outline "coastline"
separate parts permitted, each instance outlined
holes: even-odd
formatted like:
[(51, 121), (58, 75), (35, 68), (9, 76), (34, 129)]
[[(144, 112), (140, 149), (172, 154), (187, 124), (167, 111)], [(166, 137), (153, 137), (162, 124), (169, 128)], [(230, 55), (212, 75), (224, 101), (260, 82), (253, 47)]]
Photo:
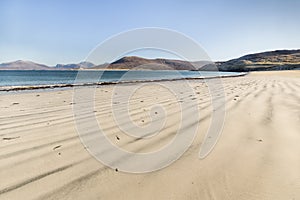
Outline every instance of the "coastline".
[[(192, 124), (199, 123), (199, 129), (192, 145), (184, 155), (170, 166), (158, 171), (144, 174), (133, 174), (125, 173), (106, 167), (91, 156), (78, 137), (73, 110), (73, 90), (44, 90), (45, 92), (33, 90), (29, 93), (18, 92), (12, 95), (8, 92), (1, 95), (0, 134), (0, 199), (61, 199), (208, 199), (238, 200), (261, 199), (300, 199), (300, 156), (299, 136), (300, 122), (299, 103), (300, 95), (300, 71), (252, 72), (245, 76), (229, 77), (222, 79), (225, 96), (226, 117), (221, 137), (210, 155), (204, 159), (199, 160), (199, 150), (211, 121), (212, 105), (209, 91), (203, 79), (189, 80), (196, 96), (191, 96), (182, 85), (182, 79), (171, 83), (183, 92), (180, 101), (187, 101), (194, 97), (201, 114), (199, 122), (192, 116), (185, 119)], [(127, 103), (110, 100), (115, 93), (114, 86), (109, 84), (102, 87), (97, 87), (95, 93), (95, 112), (91, 113), (107, 131), (107, 136), (114, 145), (129, 151), (143, 153), (157, 150), (171, 141), (180, 121), (179, 102), (170, 92), (156, 84), (137, 91), (129, 105), (132, 120), (141, 126), (151, 122), (148, 114), (154, 104), (162, 105), (166, 112), (170, 114), (162, 133), (147, 140), (136, 140), (121, 132), (115, 122), (109, 106)], [(143, 83), (119, 84), (124, 91), (130, 91), (137, 85), (142, 87)], [(123, 123), (128, 123), (128, 118), (122, 118)], [(96, 129), (90, 128), (92, 134)]]
[(195, 80), (208, 79), (223, 78), (238, 77), (247, 75), (248, 73), (244, 72), (243, 73), (239, 73), (234, 75), (230, 74), (231, 75), (223, 75), (204, 77), (206, 76), (194, 77), (187, 77), (179, 78), (163, 79), (143, 80), (139, 80), (119, 81), (104, 82), (92, 83), (76, 83), (70, 84), (72, 83), (63, 84), (43, 85), (28, 85), (4, 86), (0, 86), (0, 92), (19, 91), (29, 90), (52, 89), (69, 89), (75, 87), (93, 86), (110, 85), (120, 84), (137, 83), (158, 82), (170, 81), (187, 80)]

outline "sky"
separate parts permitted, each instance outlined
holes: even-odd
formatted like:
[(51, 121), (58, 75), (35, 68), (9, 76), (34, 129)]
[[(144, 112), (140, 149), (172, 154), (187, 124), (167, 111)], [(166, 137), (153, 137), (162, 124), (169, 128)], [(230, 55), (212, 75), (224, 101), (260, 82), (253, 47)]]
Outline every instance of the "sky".
[(237, 0), (186, 0), (116, 1), (52, 0), (48, 1), (32, 0), (0, 0), (0, 63), (18, 60), (29, 60), (43, 64), (52, 65), (59, 63), (77, 63), (85, 59), (88, 54), (99, 44), (116, 34), (133, 29), (147, 27), (154, 27), (165, 28), (177, 31), (193, 39), (203, 47), (212, 60), (219, 61), (240, 57), (245, 54), (278, 49), (300, 49), (300, 0), (253, 0), (249, 1)]

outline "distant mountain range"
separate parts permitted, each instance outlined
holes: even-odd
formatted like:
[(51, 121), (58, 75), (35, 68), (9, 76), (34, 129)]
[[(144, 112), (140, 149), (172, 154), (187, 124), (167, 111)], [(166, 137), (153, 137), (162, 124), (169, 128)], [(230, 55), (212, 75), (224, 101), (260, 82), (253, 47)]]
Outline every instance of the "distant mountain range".
[(110, 64), (98, 65), (91, 68), (96, 69), (101, 69), (105, 68), (110, 69), (124, 69), (145, 70), (197, 70), (197, 69), (206, 65), (213, 62), (206, 61), (198, 62), (189, 62), (181, 60), (176, 60), (159, 58), (155, 59), (148, 59), (135, 56), (132, 56), (128, 57), (124, 57)]
[(275, 51), (271, 51), (265, 52), (246, 55), (239, 58), (230, 60), (225, 62), (215, 62), (220, 71), (254, 71), (277, 70), (285, 70), (300, 69), (300, 50), (277, 50)]
[(93, 63), (84, 61), (85, 62), (81, 62), (77, 64), (58, 64), (54, 67), (57, 69), (78, 69), (91, 68), (95, 66)]
[(0, 64), (0, 69), (3, 70), (45, 70), (49, 69), (49, 67), (45, 65), (36, 63), (30, 61), (26, 61), (18, 60), (19, 61), (4, 63)]
[(81, 62), (77, 64), (57, 64), (57, 65), (52, 67), (41, 64), (35, 63), (36, 62), (18, 60), (18, 61), (11, 62), (5, 63), (0, 64), (0, 70), (69, 70), (84, 69), (91, 68), (95, 66), (93, 63), (87, 62)]
[(28, 61), (19, 60), (14, 62), (4, 63), (0, 64), (0, 70), (62, 70), (95, 69), (123, 69), (146, 70), (192, 70), (213, 71), (217, 70), (224, 71), (253, 71), (276, 70), (281, 70), (300, 69), (300, 50), (278, 50), (274, 51), (271, 51), (246, 55), (239, 58), (223, 62), (217, 62), (215, 63), (208, 61), (189, 62), (181, 60), (165, 59), (161, 58), (153, 59), (148, 59), (134, 56), (124, 57), (110, 64), (106, 63), (107, 64), (96, 65), (89, 62), (81, 62), (77, 64), (58, 64), (52, 67)]

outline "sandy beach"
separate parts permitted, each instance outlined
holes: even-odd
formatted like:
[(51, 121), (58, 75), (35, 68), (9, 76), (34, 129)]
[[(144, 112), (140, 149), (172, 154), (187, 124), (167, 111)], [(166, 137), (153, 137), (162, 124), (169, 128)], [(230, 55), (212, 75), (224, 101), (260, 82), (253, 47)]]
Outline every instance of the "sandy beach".
[[(200, 111), (200, 119), (190, 117), (183, 120), (200, 125), (192, 146), (175, 162), (166, 168), (149, 173), (135, 174), (121, 172), (103, 165), (88, 153), (88, 148), (82, 144), (78, 136), (73, 111), (73, 89), (1, 93), (0, 101), (0, 200), (27, 199), (179, 199), (236, 200), (294, 200), (300, 199), (300, 84), (300, 71), (284, 71), (280, 72), (254, 72), (242, 77), (222, 78), (224, 91), (226, 116), (222, 132), (217, 144), (211, 153), (204, 159), (199, 159), (199, 150), (210, 124), (212, 108), (209, 92), (204, 80), (190, 80), (189, 82), (196, 95), (192, 96), (182, 88), (182, 96), (179, 102), (168, 90), (156, 84), (143, 87), (134, 94), (128, 105), (131, 120), (139, 126), (146, 126), (151, 120), (148, 115), (150, 106), (160, 103), (168, 114), (163, 131), (158, 135), (146, 140), (137, 140), (123, 133), (114, 122), (114, 115), (108, 107), (128, 102), (111, 101), (111, 95), (115, 94), (114, 85), (98, 86), (95, 93), (96, 102), (93, 114), (101, 124), (111, 142), (117, 146), (132, 152), (145, 153), (157, 150), (172, 140), (179, 121), (180, 103), (192, 98), (196, 102)], [(140, 83), (118, 85), (124, 91), (128, 91)], [(183, 81), (172, 81), (175, 87), (181, 89)], [(155, 113), (160, 117), (160, 111)]]

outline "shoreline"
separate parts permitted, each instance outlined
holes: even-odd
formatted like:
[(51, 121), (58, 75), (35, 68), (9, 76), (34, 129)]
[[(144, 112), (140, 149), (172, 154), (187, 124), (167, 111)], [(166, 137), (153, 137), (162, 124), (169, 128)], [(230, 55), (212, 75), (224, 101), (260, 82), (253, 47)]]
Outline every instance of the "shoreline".
[(62, 89), (70, 89), (75, 87), (96, 86), (110, 85), (121, 84), (136, 83), (157, 82), (171, 81), (188, 80), (203, 80), (208, 79), (225, 78), (238, 77), (245, 76), (249, 73), (243, 72), (240, 73), (235, 75), (229, 74), (231, 75), (223, 75), (215, 76), (203, 77), (205, 76), (197, 77), (189, 77), (185, 78), (169, 79), (149, 80), (136, 80), (128, 81), (112, 82), (108, 82), (88, 83), (84, 83), (64, 84), (42, 85), (35, 85), (15, 86), (0, 86), (0, 92), (21, 91), (35, 90)]

